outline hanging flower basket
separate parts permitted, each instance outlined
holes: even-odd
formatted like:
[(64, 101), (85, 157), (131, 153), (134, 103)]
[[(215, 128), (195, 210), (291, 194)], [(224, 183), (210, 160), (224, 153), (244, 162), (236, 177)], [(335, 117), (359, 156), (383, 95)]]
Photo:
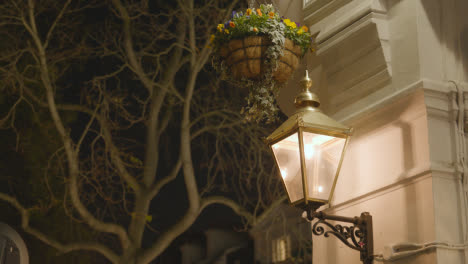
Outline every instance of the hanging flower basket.
[(276, 120), (278, 109), (275, 98), (281, 85), (286, 82), (297, 67), (300, 60), (311, 47), (312, 43), (312, 38), (306, 26), (302, 26), (288, 19), (281, 17), (272, 5), (260, 5), (259, 9), (249, 8), (243, 12), (233, 12), (230, 20), (217, 26), (215, 34), (211, 36), (210, 45), (213, 49), (213, 66), (220, 73), (221, 77), (233, 83), (239, 87), (247, 87), (249, 94), (246, 100), (246, 104), (241, 111), (247, 121), (265, 122), (269, 123)]
[[(267, 48), (273, 44), (267, 36), (250, 36), (245, 38), (232, 40), (228, 43), (220, 48), (219, 53), (225, 62), (234, 79), (245, 78), (254, 80), (263, 77), (268, 66), (265, 62)], [(272, 72), (272, 78), (281, 84), (286, 82), (297, 67), (302, 56), (302, 51), (300, 46), (295, 44), (289, 39), (285, 39), (284, 47), (282, 51), (283, 55), (279, 56), (277, 66)]]

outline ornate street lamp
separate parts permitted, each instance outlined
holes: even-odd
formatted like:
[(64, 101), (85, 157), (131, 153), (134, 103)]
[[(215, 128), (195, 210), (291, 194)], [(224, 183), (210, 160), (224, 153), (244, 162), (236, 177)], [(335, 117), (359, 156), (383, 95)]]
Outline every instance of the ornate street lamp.
[[(352, 129), (330, 118), (319, 110), (320, 102), (317, 95), (311, 92), (312, 81), (308, 76), (308, 71), (301, 82), (302, 90), (295, 99), (296, 112), (269, 136), (265, 139), (274, 154), (277, 167), (280, 173), (291, 204), (307, 211), (308, 218), (311, 222), (315, 218), (320, 219), (313, 226), (312, 230), (315, 235), (323, 235), (327, 237), (331, 234), (337, 237), (349, 247), (361, 252), (361, 259), (364, 264), (372, 264), (373, 254), (372, 219), (370, 213), (362, 213), (360, 217), (351, 218), (347, 217), (328, 215), (322, 212), (315, 212), (319, 207), (328, 203), (332, 199), (340, 169), (348, 142), (352, 133)], [(324, 220), (339, 221), (353, 223), (350, 227), (338, 225), (332, 225)], [(326, 232), (320, 224), (328, 226), (331, 230)]]

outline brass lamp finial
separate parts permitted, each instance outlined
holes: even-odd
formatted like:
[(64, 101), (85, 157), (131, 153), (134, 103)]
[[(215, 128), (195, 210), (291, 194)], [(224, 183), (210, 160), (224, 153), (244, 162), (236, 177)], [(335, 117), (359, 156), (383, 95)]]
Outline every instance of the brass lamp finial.
[(311, 79), (309, 77), (308, 70), (306, 70), (305, 73), (306, 75), (305, 76), (300, 82), (303, 89), (303, 91), (310, 90), (311, 86), (312, 88), (313, 83)]
[(308, 74), (308, 70), (306, 70), (306, 74), (305, 76), (300, 82), (302, 89), (302, 91), (296, 96), (295, 101), (295, 105), (297, 109), (305, 108), (307, 107), (318, 108), (320, 105), (320, 101), (317, 95), (311, 92), (310, 89), (311, 88), (313, 83)]

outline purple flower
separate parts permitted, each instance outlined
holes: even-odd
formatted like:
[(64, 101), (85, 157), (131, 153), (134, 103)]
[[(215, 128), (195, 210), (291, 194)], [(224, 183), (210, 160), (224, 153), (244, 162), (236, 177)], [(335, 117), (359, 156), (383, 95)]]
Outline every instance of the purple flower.
[(232, 18), (234, 18), (236, 14), (236, 11), (232, 11), (231, 19)]
[(296, 23), (297, 27), (300, 27), (302, 25), (300, 23)]
[(224, 24), (224, 28), (228, 28), (231, 21), (230, 19), (229, 21), (228, 21)]

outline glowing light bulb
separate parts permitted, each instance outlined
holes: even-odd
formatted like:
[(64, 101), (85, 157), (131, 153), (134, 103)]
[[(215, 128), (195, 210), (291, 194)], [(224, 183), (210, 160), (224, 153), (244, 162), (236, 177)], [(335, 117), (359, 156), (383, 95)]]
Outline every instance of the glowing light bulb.
[(280, 170), (282, 178), (285, 179), (287, 176), (287, 170), (286, 169), (282, 169)]
[(305, 146), (304, 150), (306, 159), (310, 159), (314, 156), (315, 150), (312, 145), (305, 145)]
[(322, 186), (318, 186), (318, 192), (322, 193), (321, 192), (323, 191), (323, 187)]

